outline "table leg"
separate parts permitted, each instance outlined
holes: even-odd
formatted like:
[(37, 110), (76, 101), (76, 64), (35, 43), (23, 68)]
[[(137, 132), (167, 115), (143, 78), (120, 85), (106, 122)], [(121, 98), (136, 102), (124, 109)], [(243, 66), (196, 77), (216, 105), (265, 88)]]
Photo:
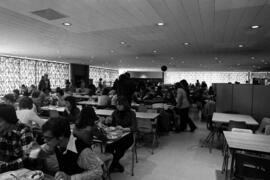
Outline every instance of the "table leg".
[(234, 168), (234, 164), (235, 156), (235, 152), (233, 149), (231, 152), (232, 156), (231, 161), (230, 174), (230, 179), (234, 178), (233, 177), (233, 176), (234, 172), (233, 174)]

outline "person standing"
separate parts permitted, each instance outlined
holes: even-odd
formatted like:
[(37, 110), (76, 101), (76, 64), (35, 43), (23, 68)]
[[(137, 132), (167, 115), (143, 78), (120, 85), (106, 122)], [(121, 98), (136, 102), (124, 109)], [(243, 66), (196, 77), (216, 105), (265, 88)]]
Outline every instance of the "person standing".
[(43, 75), (39, 83), (38, 88), (39, 90), (44, 92), (45, 90), (49, 90), (49, 93), (51, 91), (51, 87), (49, 77), (48, 79), (48, 74), (46, 74), (48, 73), (44, 74), (44, 77)]
[(197, 128), (196, 126), (190, 118), (189, 115), (190, 102), (189, 93), (188, 84), (186, 80), (182, 80), (176, 85), (177, 91), (176, 100), (177, 106), (176, 104), (177, 110), (177, 112), (180, 116), (181, 120), (180, 127), (179, 131), (184, 131), (187, 127), (188, 124), (190, 128), (190, 132), (192, 132)]

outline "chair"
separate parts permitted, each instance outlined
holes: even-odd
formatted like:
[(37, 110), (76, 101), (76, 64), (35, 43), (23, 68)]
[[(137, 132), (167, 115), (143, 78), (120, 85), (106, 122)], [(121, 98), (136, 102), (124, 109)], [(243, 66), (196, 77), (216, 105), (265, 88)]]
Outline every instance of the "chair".
[(157, 120), (153, 121), (151, 119), (147, 119), (137, 118), (137, 127), (139, 135), (145, 135), (149, 134), (153, 136), (152, 143), (152, 154), (154, 154), (154, 146), (157, 145), (158, 145), (158, 138), (156, 128), (154, 127), (157, 123)]
[(147, 106), (143, 105), (139, 105), (138, 110), (138, 112), (147, 112), (148, 109)]
[(59, 112), (56, 110), (50, 110), (49, 113), (49, 117), (52, 118), (58, 118), (59, 116)]
[(113, 160), (113, 155), (109, 153), (98, 153), (97, 155), (103, 162), (103, 167), (102, 165), (103, 173), (103, 180), (111, 180), (110, 173), (109, 169), (110, 169), (111, 164)]
[(235, 155), (234, 175), (235, 177), (242, 178), (257, 178), (265, 180), (269, 180), (270, 178), (270, 160), (268, 157), (264, 156), (260, 156), (248, 153), (238, 152), (236, 152)]
[(253, 134), (251, 133), (253, 133), (252, 130), (248, 129), (234, 128), (233, 127), (231, 131), (234, 132), (247, 133)]
[(228, 126), (228, 130), (231, 131), (233, 127), (234, 128), (247, 129), (247, 125), (246, 122), (242, 121), (238, 121), (230, 120)]
[(266, 125), (265, 128), (265, 135), (270, 135), (270, 125)]
[(131, 175), (134, 176), (134, 173), (135, 159), (137, 164), (138, 163), (137, 152), (137, 143), (136, 145), (137, 141), (136, 142), (137, 138), (137, 133), (135, 132), (133, 132), (133, 141), (134, 139), (132, 146), (130, 148), (132, 152), (132, 164), (131, 171)]

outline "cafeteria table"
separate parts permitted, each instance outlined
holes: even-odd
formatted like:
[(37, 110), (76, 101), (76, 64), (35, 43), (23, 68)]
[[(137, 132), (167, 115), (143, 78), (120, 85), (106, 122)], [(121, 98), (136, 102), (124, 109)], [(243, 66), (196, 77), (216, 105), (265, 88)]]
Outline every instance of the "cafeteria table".
[(233, 172), (233, 168), (235, 160), (235, 152), (238, 150), (242, 151), (255, 153), (258, 154), (270, 154), (270, 139), (269, 135), (255, 134), (227, 131), (223, 131), (223, 132), (225, 139), (227, 145), (226, 146), (223, 164), (222, 167), (222, 172), (226, 171), (225, 172), (225, 179), (227, 179), (228, 164), (229, 152), (230, 151), (232, 155), (231, 164), (230, 170), (231, 170), (230, 174), (230, 178), (232, 178)]

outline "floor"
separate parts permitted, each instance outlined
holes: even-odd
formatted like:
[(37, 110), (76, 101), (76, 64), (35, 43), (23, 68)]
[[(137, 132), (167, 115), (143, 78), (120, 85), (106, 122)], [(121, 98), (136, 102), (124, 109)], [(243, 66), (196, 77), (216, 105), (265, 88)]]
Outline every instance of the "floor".
[(159, 140), (160, 144), (152, 156), (150, 148), (144, 147), (138, 147), (138, 162), (135, 166), (134, 172), (134, 176), (131, 176), (130, 170), (131, 164), (131, 151), (127, 152), (125, 157), (121, 161), (125, 168), (125, 173), (113, 173), (111, 176), (112, 180), (124, 180), (128, 179), (133, 180), (199, 180), (219, 180), (223, 178), (218, 178), (217, 171), (221, 170), (222, 162), (222, 155), (220, 150), (214, 149), (210, 155), (208, 148), (201, 148), (199, 142), (209, 133), (206, 129), (206, 124), (199, 121), (199, 117), (192, 116), (198, 128), (194, 133), (186, 132), (176, 133), (172, 132), (165, 136), (161, 136)]

